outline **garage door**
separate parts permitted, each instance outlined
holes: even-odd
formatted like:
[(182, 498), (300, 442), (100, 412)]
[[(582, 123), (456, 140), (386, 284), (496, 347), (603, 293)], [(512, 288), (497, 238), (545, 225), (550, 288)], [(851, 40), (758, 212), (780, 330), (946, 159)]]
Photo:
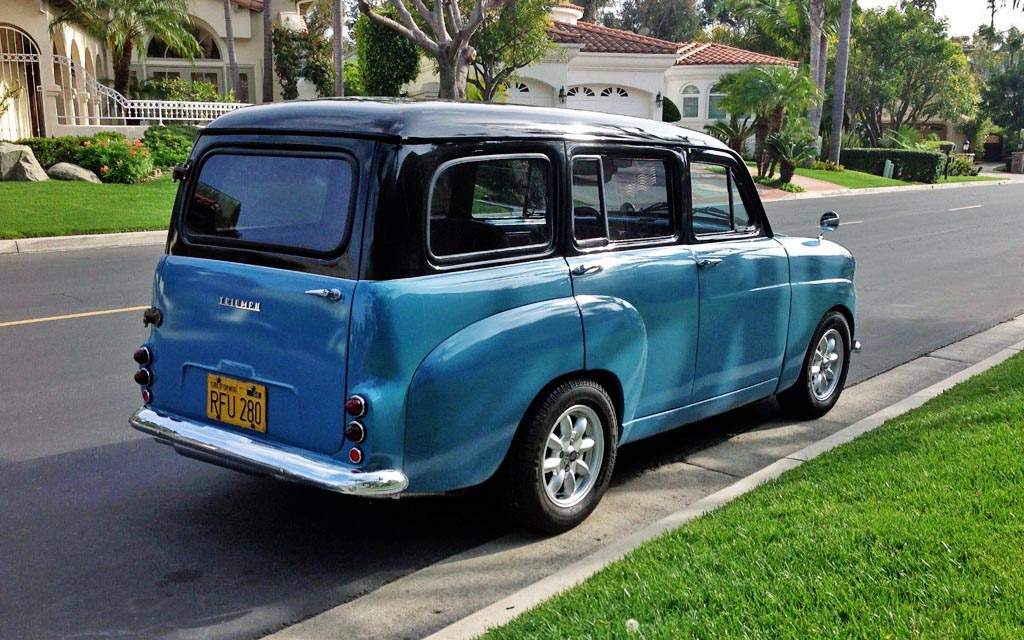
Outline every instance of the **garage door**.
[(519, 81), (508, 87), (508, 104), (544, 106), (554, 106), (554, 96), (553, 89), (549, 86), (538, 82), (528, 81)]
[(583, 85), (577, 85), (569, 88), (566, 94), (566, 103), (569, 108), (616, 114), (650, 118), (651, 112), (646, 93), (635, 90), (617, 86)]

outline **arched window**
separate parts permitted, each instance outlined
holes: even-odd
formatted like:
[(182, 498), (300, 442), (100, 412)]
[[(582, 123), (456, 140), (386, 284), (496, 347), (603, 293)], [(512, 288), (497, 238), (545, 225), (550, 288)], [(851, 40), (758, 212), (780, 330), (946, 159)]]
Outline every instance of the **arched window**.
[(601, 91), (600, 95), (603, 97), (617, 97), (626, 98), (630, 96), (627, 91), (621, 87), (607, 87)]
[(694, 85), (688, 85), (681, 90), (681, 116), (684, 118), (699, 118), (699, 108), (700, 90)]
[[(221, 55), (215, 37), (197, 25), (193, 25), (187, 29), (199, 44), (200, 52), (195, 57), (196, 59), (221, 60)], [(153, 37), (147, 48), (147, 58), (165, 58), (181, 59), (180, 55), (173, 51), (164, 41), (157, 37)]]
[(724, 120), (728, 118), (728, 114), (721, 106), (722, 101), (727, 95), (720, 90), (720, 85), (717, 84), (712, 86), (709, 93), (708, 112), (708, 119), (715, 120)]
[(530, 93), (530, 89), (528, 85), (522, 82), (517, 82), (515, 86), (516, 91), (520, 93)]
[(593, 89), (587, 86), (573, 86), (567, 91), (567, 96), (573, 97), (579, 95), (579, 96), (594, 97), (596, 95)]

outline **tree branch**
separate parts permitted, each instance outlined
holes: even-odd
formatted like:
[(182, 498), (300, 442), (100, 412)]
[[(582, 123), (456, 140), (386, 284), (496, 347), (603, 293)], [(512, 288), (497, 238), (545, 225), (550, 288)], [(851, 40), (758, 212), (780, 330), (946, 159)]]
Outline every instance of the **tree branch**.
[(418, 28), (413, 20), (411, 15), (401, 2), (401, 0), (391, 0), (391, 4), (396, 8), (402, 21), (412, 26), (407, 26), (380, 14), (373, 10), (366, 0), (357, 0), (358, 9), (370, 19), (401, 34), (432, 55), (437, 57), (439, 46)]

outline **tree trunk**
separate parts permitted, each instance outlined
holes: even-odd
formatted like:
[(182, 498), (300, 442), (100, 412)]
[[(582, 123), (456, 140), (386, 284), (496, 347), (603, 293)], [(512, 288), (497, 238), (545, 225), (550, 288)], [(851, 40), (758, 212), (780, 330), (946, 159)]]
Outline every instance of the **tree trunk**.
[(759, 116), (755, 124), (755, 147), (754, 154), (758, 172), (757, 176), (760, 178), (765, 177), (768, 163), (766, 155), (766, 142), (769, 128), (769, 124), (766, 118)]
[(263, 7), (263, 58), (262, 103), (268, 103), (273, 101), (273, 84), (274, 76), (273, 61), (272, 38), (272, 0), (264, 0)]
[(842, 0), (840, 20), (840, 30), (838, 47), (836, 57), (832, 112), (832, 124), (830, 141), (829, 160), (838, 165), (840, 160), (847, 80), (851, 26), (851, 17), (853, 0)]
[(796, 164), (782, 159), (779, 166), (780, 174), (780, 181), (783, 183), (790, 183), (795, 172)]
[(439, 99), (466, 101), (466, 88), (469, 68), (475, 56), (475, 49), (466, 44), (461, 50), (438, 57), (439, 79)]
[(231, 0), (224, 0), (224, 4), (225, 27), (231, 79), (231, 86), (236, 99), (240, 99), (241, 91), (241, 84), (237, 61), (235, 53), (235, 46), (231, 13)]
[[(825, 4), (824, 0), (809, 0), (810, 42), (810, 73), (819, 89), (819, 93), (823, 94), (824, 84), (824, 78), (820, 76), (823, 68), (822, 59), (823, 54), (827, 57), (827, 40), (822, 33), (823, 28)], [(815, 136), (817, 136), (820, 128), (822, 111), (821, 95), (808, 108), (808, 119)]]
[(342, 97), (345, 95), (344, 83), (344, 58), (343, 54), (344, 42), (343, 32), (344, 18), (344, 5), (343, 0), (333, 0), (333, 22), (332, 26), (333, 34), (333, 51), (335, 75), (335, 95)]
[(127, 98), (130, 81), (130, 67), (133, 48), (132, 42), (128, 41), (125, 45), (122, 55), (114, 61), (114, 90)]

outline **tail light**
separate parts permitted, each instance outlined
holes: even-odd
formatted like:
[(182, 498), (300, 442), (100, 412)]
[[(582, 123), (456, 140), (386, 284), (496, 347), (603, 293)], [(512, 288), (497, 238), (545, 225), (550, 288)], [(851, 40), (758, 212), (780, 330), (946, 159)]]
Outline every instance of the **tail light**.
[(348, 456), (350, 461), (355, 464), (360, 464), (363, 460), (363, 453), (359, 447), (354, 447), (349, 450)]
[(357, 421), (349, 422), (344, 431), (345, 437), (354, 444), (359, 444), (365, 441), (366, 437), (366, 429), (364, 425)]
[(149, 404), (152, 402), (153, 396), (152, 392), (148, 389), (142, 389), (142, 399), (145, 404)]
[(150, 371), (146, 368), (139, 368), (134, 375), (134, 379), (136, 383), (142, 386), (149, 386), (152, 382), (152, 375)]
[(356, 418), (360, 418), (365, 416), (368, 410), (368, 405), (366, 400), (360, 395), (353, 395), (345, 402), (345, 411), (350, 415)]
[(135, 362), (141, 365), (149, 365), (152, 361), (152, 354), (149, 348), (144, 346), (136, 350), (133, 355), (133, 358)]

